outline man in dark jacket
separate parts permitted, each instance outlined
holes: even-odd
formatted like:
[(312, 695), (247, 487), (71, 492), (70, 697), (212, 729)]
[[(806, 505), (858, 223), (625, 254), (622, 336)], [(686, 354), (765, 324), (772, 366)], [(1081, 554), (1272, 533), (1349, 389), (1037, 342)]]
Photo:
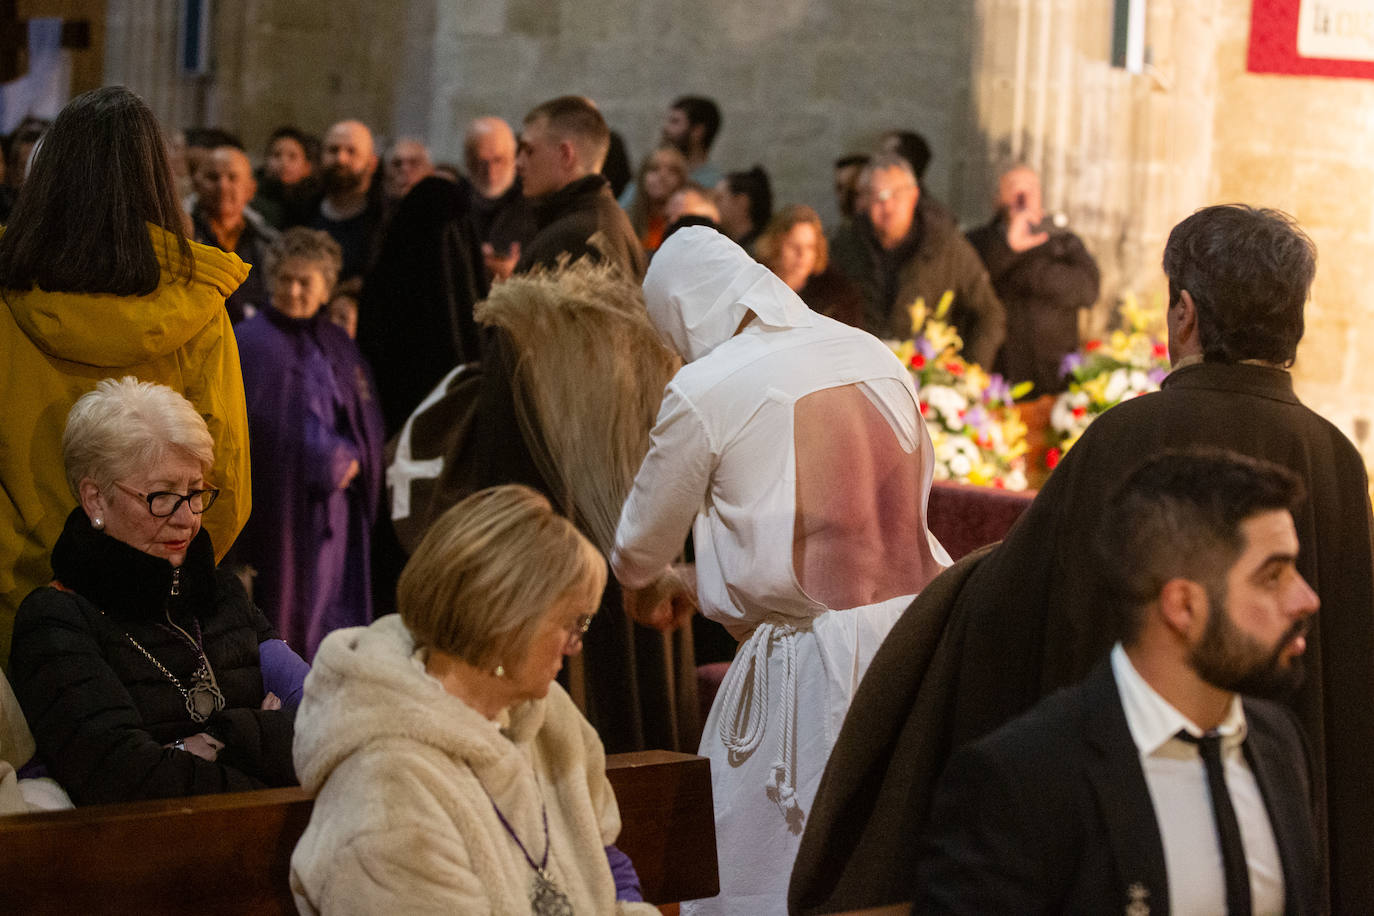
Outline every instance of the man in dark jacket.
[(236, 254), (251, 267), (248, 279), (225, 300), (232, 322), (236, 323), (267, 307), (269, 297), (266, 276), (266, 252), (279, 234), (247, 206), (257, 190), (251, 164), (243, 150), (230, 144), (215, 148), (203, 158), (192, 180), (198, 195), (191, 214), (195, 240)]
[[(1094, 533), (1116, 487), (1139, 462), (1165, 448), (1210, 445), (1273, 461), (1299, 474), (1309, 497), (1293, 513), (1301, 549), (1296, 567), (1318, 593), (1323, 611), (1308, 637), (1307, 680), (1290, 702), (1312, 745), (1316, 818), (1329, 867), (1330, 912), (1359, 912), (1374, 895), (1374, 833), (1374, 780), (1365, 749), (1374, 745), (1374, 553), (1367, 475), (1359, 452), (1337, 428), (1299, 402), (1288, 371), (1302, 334), (1304, 307), (1316, 268), (1312, 242), (1285, 215), (1238, 205), (1205, 208), (1175, 227), (1165, 249), (1164, 268), (1170, 284), (1169, 347), (1174, 366), (1161, 391), (1123, 403), (1094, 422), (1064, 459), (1001, 546), (983, 559), (947, 603), (924, 614), (947, 622), (938, 630), (912, 631), (921, 622), (906, 613), (875, 658), (856, 696), (825, 775), (798, 859), (789, 899), (796, 913), (852, 908), (899, 900), (910, 887), (909, 865), (901, 851), (927, 819), (933, 786), (954, 748), (980, 737), (1029, 709), (1039, 698), (1085, 677), (1108, 652), (1114, 640), (1100, 581), (1082, 574), (1096, 551)], [(859, 725), (853, 710), (904, 692), (911, 700)], [(899, 799), (869, 808), (869, 797), (891, 772), (905, 780)], [(902, 742), (911, 727), (920, 727), (920, 743)], [(912, 657), (938, 658), (941, 667), (909, 662)]]
[(955, 296), (947, 319), (963, 337), (965, 358), (990, 368), (1005, 335), (1005, 312), (994, 291), (986, 269), (947, 211), (924, 201), (910, 163), (898, 155), (884, 154), (876, 157), (865, 171), (866, 205), (853, 222), (842, 227), (830, 242), (830, 262), (857, 287), (864, 301), (864, 328), (880, 338), (906, 339), (920, 328), (912, 328), (909, 307), (921, 296), (932, 313), (947, 290)]
[(609, 147), (609, 128), (595, 104), (583, 96), (563, 96), (538, 105), (525, 118), (515, 161), (525, 196), (531, 199), (537, 231), (515, 264), (514, 271), (520, 274), (538, 266), (555, 267), (565, 254), (570, 261), (587, 255), (593, 261), (608, 261), (618, 266), (627, 279), (641, 282), (648, 263), (629, 221), (610, 192), (607, 180), (598, 173)]
[(1092, 306), (1099, 292), (1100, 274), (1096, 263), (1076, 234), (1047, 224), (1042, 206), (1040, 182), (1033, 169), (1021, 164), (1004, 172), (999, 181), (996, 215), (992, 221), (968, 234), (968, 239), (985, 263), (997, 295), (1007, 312), (1007, 336), (992, 368), (1012, 383), (1032, 381), (1031, 396), (1059, 393), (1067, 386), (1059, 368), (1064, 356), (1079, 349), (1079, 312)]
[(491, 278), (502, 279), (509, 275), (519, 257), (521, 250), (535, 233), (533, 216), (516, 175), (516, 137), (506, 121), (496, 116), (481, 116), (469, 123), (464, 140), (464, 159), (469, 187), (470, 222)]

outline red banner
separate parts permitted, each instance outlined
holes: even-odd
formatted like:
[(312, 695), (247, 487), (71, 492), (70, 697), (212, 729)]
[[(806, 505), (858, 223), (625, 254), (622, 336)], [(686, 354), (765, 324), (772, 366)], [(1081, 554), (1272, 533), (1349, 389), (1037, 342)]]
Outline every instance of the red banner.
[(1253, 0), (1247, 68), (1250, 72), (1343, 77), (1374, 79), (1374, 8), (1365, 0)]

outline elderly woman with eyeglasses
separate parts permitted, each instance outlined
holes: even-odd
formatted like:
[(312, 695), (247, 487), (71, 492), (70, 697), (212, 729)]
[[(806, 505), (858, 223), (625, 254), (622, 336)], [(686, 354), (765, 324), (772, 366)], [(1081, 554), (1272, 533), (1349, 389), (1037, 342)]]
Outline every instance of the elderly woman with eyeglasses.
[(233, 574), (215, 569), (215, 552), (201, 519), (219, 493), (205, 479), (214, 463), (214, 444), (203, 418), (187, 400), (168, 387), (128, 377), (104, 380), (73, 405), (61, 441), (67, 481), (79, 505), (68, 517), (52, 553), (53, 581), (29, 594), (17, 613), (9, 674), (45, 766), (78, 805), (243, 790), (295, 783), (291, 760), (294, 712), (290, 688), (278, 686), (287, 704), (270, 690), (276, 684), (302, 681), (304, 665), (280, 641)]
[(657, 913), (627, 889), (624, 858), (611, 848), (621, 825), (600, 739), (555, 680), (564, 658), (576, 654), (606, 582), (606, 562), (596, 548), (541, 495), (526, 486), (506, 485), (478, 491), (446, 511), (431, 525), (400, 577), (397, 592), (398, 612), (365, 627), (338, 630), (323, 639), (307, 683), (297, 728), (295, 758), (303, 786), (317, 795), (310, 823), (292, 855), (291, 885), (301, 913)]

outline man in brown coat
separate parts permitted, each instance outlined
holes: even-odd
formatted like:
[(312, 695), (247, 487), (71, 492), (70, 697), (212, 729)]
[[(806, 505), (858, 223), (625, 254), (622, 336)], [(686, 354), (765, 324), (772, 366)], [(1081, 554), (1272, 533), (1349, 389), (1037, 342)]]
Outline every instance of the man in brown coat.
[(909, 339), (913, 332), (909, 308), (919, 296), (930, 310), (934, 310), (947, 290), (955, 295), (948, 318), (964, 340), (964, 357), (990, 370), (1005, 335), (1006, 317), (983, 264), (944, 207), (924, 200), (910, 163), (899, 156), (887, 153), (874, 158), (860, 183), (866, 187), (856, 220), (842, 227), (830, 241), (830, 262), (857, 287), (864, 301), (863, 328), (881, 338)]

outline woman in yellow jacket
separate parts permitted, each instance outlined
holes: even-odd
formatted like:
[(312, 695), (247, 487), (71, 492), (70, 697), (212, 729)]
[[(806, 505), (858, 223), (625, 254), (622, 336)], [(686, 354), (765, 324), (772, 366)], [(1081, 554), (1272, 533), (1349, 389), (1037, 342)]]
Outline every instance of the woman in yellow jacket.
[(235, 255), (187, 241), (159, 124), (139, 97), (124, 87), (107, 87), (78, 96), (63, 109), (40, 144), (0, 244), (0, 526), (0, 661), (7, 664), (14, 613), (23, 597), (52, 578), (48, 558), (74, 502), (63, 476), (61, 437), (68, 408), (103, 378), (129, 375), (167, 385), (183, 394), (205, 418), (217, 447), (211, 483), (222, 493), (203, 519), (220, 560), (248, 518), (251, 502), (247, 424), (239, 355), (223, 300), (246, 279), (249, 267)]

